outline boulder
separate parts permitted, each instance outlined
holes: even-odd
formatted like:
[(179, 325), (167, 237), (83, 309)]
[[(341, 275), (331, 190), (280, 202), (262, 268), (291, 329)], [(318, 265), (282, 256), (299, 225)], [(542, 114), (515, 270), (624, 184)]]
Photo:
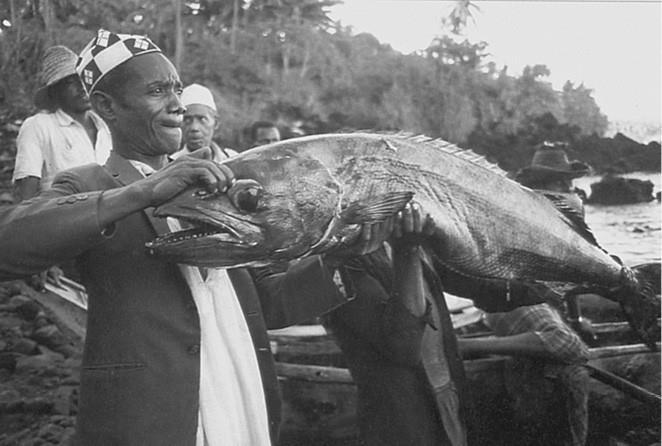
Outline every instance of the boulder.
[(606, 176), (599, 182), (591, 184), (591, 194), (587, 201), (592, 204), (615, 205), (629, 204), (647, 202), (654, 200), (653, 191), (654, 186), (652, 182), (647, 180), (641, 180), (630, 178), (626, 178), (610, 174)]

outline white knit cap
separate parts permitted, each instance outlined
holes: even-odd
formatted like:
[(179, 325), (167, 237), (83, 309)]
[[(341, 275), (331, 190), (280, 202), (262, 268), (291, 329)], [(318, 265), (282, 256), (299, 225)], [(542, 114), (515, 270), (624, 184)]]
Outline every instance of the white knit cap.
[(183, 89), (181, 96), (181, 100), (184, 106), (187, 106), (195, 104), (205, 105), (215, 111), (218, 111), (211, 91), (207, 88), (198, 84), (192, 84)]

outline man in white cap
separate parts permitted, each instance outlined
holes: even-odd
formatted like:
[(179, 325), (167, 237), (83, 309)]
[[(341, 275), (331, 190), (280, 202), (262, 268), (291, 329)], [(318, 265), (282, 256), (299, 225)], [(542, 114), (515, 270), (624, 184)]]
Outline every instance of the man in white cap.
[(73, 167), (90, 163), (104, 164), (111, 150), (111, 139), (109, 131), (105, 123), (91, 108), (88, 96), (75, 70), (77, 55), (66, 46), (52, 46), (45, 51), (40, 74), (40, 86), (35, 95), (34, 102), (41, 112), (25, 120), (20, 129), (17, 140), (17, 153), (13, 175), (15, 186), (15, 193), (19, 201), (31, 198), (41, 190), (49, 188), (56, 173)]
[[(50, 189), (19, 205), (0, 207), (0, 280), (9, 280), (38, 272), (49, 265), (75, 258), (89, 296), (87, 328), (82, 365), (76, 440), (80, 445), (162, 445), (195, 446), (240, 445), (263, 446), (277, 440), (280, 417), (279, 388), (265, 327), (291, 324), (314, 316), (345, 301), (333, 282), (332, 274), (320, 257), (305, 258), (283, 273), (257, 275), (245, 269), (208, 269), (163, 262), (151, 256), (144, 244), (159, 235), (172, 232), (178, 222), (155, 218), (152, 209), (192, 186), (205, 187), (209, 193), (225, 193), (234, 184), (234, 174), (227, 166), (210, 161), (210, 149), (204, 148), (170, 162), (167, 158), (180, 148), (184, 107), (180, 99), (181, 82), (174, 66), (148, 37), (113, 33), (102, 29), (80, 54), (77, 70), (91, 98), (92, 105), (109, 126), (114, 146), (106, 165), (83, 165), (58, 174)], [(389, 234), (366, 226), (358, 244), (360, 253), (372, 250)], [(258, 293), (275, 304), (282, 299), (280, 318), (268, 321), (259, 304)], [(302, 306), (291, 303), (295, 297)]]
[(181, 151), (170, 157), (174, 159), (182, 155), (187, 154), (204, 147), (209, 147), (212, 152), (212, 159), (215, 161), (221, 161), (237, 153), (233, 150), (221, 147), (213, 141), (214, 132), (218, 129), (219, 125), (217, 109), (212, 92), (207, 88), (199, 84), (194, 83), (186, 87), (182, 92), (181, 99), (182, 103), (186, 108), (182, 130), (184, 147)]

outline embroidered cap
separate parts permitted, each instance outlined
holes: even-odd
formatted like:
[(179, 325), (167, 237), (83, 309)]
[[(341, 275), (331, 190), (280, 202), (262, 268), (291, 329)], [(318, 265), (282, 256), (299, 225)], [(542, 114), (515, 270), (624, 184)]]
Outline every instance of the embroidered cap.
[(147, 36), (112, 33), (106, 30), (100, 29), (97, 35), (81, 52), (76, 65), (76, 70), (89, 94), (93, 91), (98, 83), (106, 74), (119, 65), (135, 56), (153, 52), (162, 52)]
[(181, 96), (181, 101), (184, 106), (195, 104), (205, 105), (215, 111), (218, 111), (211, 91), (207, 88), (199, 84), (191, 84), (183, 89)]

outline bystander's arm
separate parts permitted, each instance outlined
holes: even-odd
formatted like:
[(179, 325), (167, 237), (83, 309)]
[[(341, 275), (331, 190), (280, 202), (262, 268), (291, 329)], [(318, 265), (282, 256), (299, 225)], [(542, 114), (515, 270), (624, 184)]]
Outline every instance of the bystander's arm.
[(39, 193), (40, 187), (40, 178), (33, 176), (29, 176), (16, 180), (15, 183), (14, 194), (18, 202), (26, 200), (31, 198), (35, 196)]

